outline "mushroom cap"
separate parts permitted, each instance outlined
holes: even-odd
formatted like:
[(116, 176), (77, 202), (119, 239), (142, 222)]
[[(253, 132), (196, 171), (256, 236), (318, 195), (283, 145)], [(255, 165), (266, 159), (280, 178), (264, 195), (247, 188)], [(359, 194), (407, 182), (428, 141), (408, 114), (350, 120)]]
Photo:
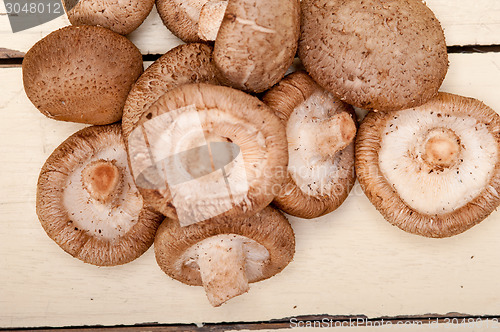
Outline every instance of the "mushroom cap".
[(198, 42), (202, 42), (202, 40), (198, 34), (198, 24), (202, 7), (206, 3), (210, 0), (156, 0), (156, 6), (159, 14), (165, 26), (176, 36), (187, 43)]
[(126, 35), (138, 28), (147, 17), (153, 8), (155, 1), (151, 0), (79, 0), (77, 4), (73, 6), (68, 6), (68, 0), (63, 1), (63, 2), (69, 21), (74, 25), (98, 25), (111, 30), (122, 35)]
[(190, 83), (208, 83), (217, 84), (215, 77), (215, 68), (211, 60), (213, 48), (207, 45), (198, 43), (191, 43), (178, 46), (169, 51), (148, 67), (133, 86), (128, 96), (123, 109), (123, 116), (122, 123), (123, 135), (126, 140), (143, 113), (162, 95), (167, 91), (177, 86)]
[(58, 120), (100, 125), (112, 123), (120, 120), (122, 116), (122, 110), (129, 91), (134, 83), (143, 71), (143, 63), (141, 53), (127, 38), (102, 27), (88, 26), (69, 26), (53, 32), (35, 44), (27, 53), (23, 61), (23, 81), (26, 94), (38, 110), (48, 117)]
[[(119, 123), (114, 125), (88, 127), (76, 133), (63, 142), (48, 158), (41, 171), (38, 182), (36, 204), (37, 213), (41, 224), (47, 233), (60, 247), (73, 256), (87, 263), (102, 266), (123, 264), (131, 261), (143, 254), (153, 243), (156, 231), (164, 217), (149, 208), (143, 207), (143, 200), (134, 184), (128, 168), (127, 157)], [(98, 186), (109, 186), (106, 181), (119, 189), (108, 202), (94, 196), (92, 190), (97, 188), (89, 188), (84, 184), (94, 184)], [(98, 162), (105, 164), (98, 171), (106, 171), (106, 166), (112, 165), (111, 170), (119, 171), (118, 187), (109, 177), (114, 175), (104, 174), (94, 171), (92, 181), (88, 181), (86, 171)]]
[(138, 187), (145, 200), (158, 211), (169, 217), (181, 220), (207, 220), (225, 215), (238, 216), (250, 216), (267, 206), (279, 192), (285, 177), (288, 158), (285, 128), (269, 108), (257, 98), (231, 88), (205, 84), (187, 84), (169, 91), (157, 100), (141, 118), (128, 140), (128, 149), (131, 168)]
[[(297, 139), (297, 124), (309, 118), (313, 121), (319, 121), (331, 118), (338, 114), (347, 113), (355, 122), (356, 117), (353, 108), (349, 105), (339, 100), (318, 85), (303, 70), (289, 75), (264, 95), (263, 101), (274, 110), (287, 128), (289, 160), (288, 173), (280, 194), (274, 199), (273, 204), (286, 213), (303, 218), (315, 218), (331, 212), (338, 208), (347, 197), (355, 182), (354, 161), (354, 138), (355, 130), (348, 139), (349, 144), (344, 148), (323, 160), (319, 160), (309, 167), (304, 164), (300, 154), (304, 153), (301, 149), (311, 150), (315, 148), (309, 145), (305, 138)], [(316, 136), (321, 134), (315, 129), (311, 134)], [(291, 140), (297, 140), (296, 145)], [(299, 144), (306, 144), (301, 148)]]
[(306, 69), (315, 81), (341, 99), (354, 106), (370, 110), (392, 111), (421, 105), (436, 95), (447, 71), (448, 61), (445, 39), (442, 28), (432, 12), (421, 0), (386, 0), (382, 2), (377, 0), (353, 1), (327, 0), (305, 0), (301, 1), (302, 15), (301, 37), (299, 43), (299, 56)]
[(257, 93), (265, 91), (277, 83), (284, 77), (287, 70), (291, 65), (296, 54), (300, 29), (300, 5), (298, 0), (269, 0), (264, 2), (255, 0), (230, 0), (227, 6), (224, 17), (215, 42), (213, 59), (220, 74), (218, 78), (226, 84), (238, 89)]
[(475, 99), (440, 92), (437, 97), (422, 106), (390, 113), (376, 112), (369, 113), (361, 125), (356, 142), (356, 172), (360, 183), (369, 200), (389, 222), (408, 232), (429, 237), (447, 237), (461, 233), (483, 220), (500, 204), (500, 117), (492, 109)]
[(155, 238), (155, 254), (158, 265), (169, 276), (183, 283), (194, 286), (201, 286), (202, 282), (199, 270), (191, 264), (187, 264), (190, 257), (186, 254), (190, 249), (205, 240), (222, 234), (242, 236), (254, 241), (268, 250), (269, 256), (257, 273), (249, 273), (249, 283), (257, 282), (271, 277), (282, 271), (292, 261), (295, 250), (295, 237), (292, 227), (284, 215), (277, 210), (270, 207), (267, 207), (250, 218), (222, 218), (216, 222), (202, 222), (183, 227), (175, 222), (164, 222), (160, 227)]

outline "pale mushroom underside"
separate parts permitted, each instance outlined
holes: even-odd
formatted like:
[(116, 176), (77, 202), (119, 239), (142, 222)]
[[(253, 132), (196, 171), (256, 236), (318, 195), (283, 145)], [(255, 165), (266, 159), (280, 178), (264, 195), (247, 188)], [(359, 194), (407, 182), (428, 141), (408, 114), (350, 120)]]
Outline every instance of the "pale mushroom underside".
[[(441, 115), (437, 109), (433, 114), (410, 110), (399, 112), (395, 117), (388, 121), (382, 134), (381, 147), (379, 154), (379, 166), (387, 181), (392, 185), (403, 201), (417, 211), (424, 214), (442, 214), (451, 212), (465, 205), (477, 197), (488, 184), (495, 170), (498, 159), (498, 149), (496, 137), (488, 131), (487, 126), (470, 117)], [(442, 169), (427, 165), (422, 156), (427, 135), (435, 128), (446, 128), (453, 131), (460, 140), (461, 150), (456, 164)]]
[(321, 151), (322, 145), (327, 143), (317, 140), (326, 130), (331, 137), (341, 130), (337, 128), (323, 128), (320, 124), (335, 115), (336, 104), (337, 100), (325, 90), (319, 90), (313, 94), (304, 102), (295, 108), (294, 112), (290, 116), (287, 123), (287, 131), (289, 158), (288, 172), (297, 186), (308, 196), (318, 197), (335, 195), (340, 191), (337, 186), (341, 179), (345, 178), (352, 173), (352, 159), (350, 163), (348, 158), (342, 158), (342, 153), (335, 151), (330, 155)]
[(388, 221), (406, 231), (429, 237), (447, 237), (463, 232), (485, 219), (500, 203), (500, 118), (497, 113), (478, 100), (440, 92), (437, 97), (420, 107), (389, 113), (369, 113), (362, 124), (356, 142), (356, 172), (362, 188), (369, 199)]
[(143, 201), (134, 183), (129, 171), (126, 152), (123, 143), (119, 124), (108, 126), (100, 126), (88, 127), (74, 134), (59, 146), (47, 160), (41, 171), (37, 188), (37, 212), (40, 222), (47, 233), (60, 247), (73, 256), (88, 263), (102, 266), (124, 264), (138, 257), (152, 245), (157, 228), (163, 219), (161, 215), (143, 206)]

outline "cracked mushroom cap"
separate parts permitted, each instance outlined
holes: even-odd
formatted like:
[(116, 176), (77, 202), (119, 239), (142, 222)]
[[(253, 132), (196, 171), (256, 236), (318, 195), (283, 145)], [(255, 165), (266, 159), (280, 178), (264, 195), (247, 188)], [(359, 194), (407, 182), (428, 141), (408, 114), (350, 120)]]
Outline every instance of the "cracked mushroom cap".
[(218, 78), (226, 84), (238, 89), (257, 93), (265, 91), (277, 83), (285, 76), (287, 69), (291, 66), (297, 50), (300, 27), (300, 4), (298, 0), (269, 0), (264, 2), (256, 0), (229, 0), (226, 10), (215, 41), (214, 52), (214, 62), (220, 74)]
[(74, 25), (98, 25), (123, 35), (127, 35), (139, 27), (149, 14), (154, 6), (155, 0), (149, 0), (80, 0), (75, 4), (75, 0), (64, 0), (63, 4), (69, 20)]
[(68, 26), (50, 34), (35, 44), (27, 53), (23, 61), (23, 81), (25, 92), (31, 101), (40, 112), (50, 118), (58, 120), (100, 125), (109, 124), (120, 120), (122, 116), (122, 110), (131, 87), (143, 71), (143, 63), (141, 53), (127, 38), (102, 27), (88, 26)]
[(288, 174), (281, 192), (273, 201), (274, 205), (289, 214), (303, 218), (315, 218), (331, 212), (340, 206), (347, 197), (356, 179), (354, 169), (354, 138), (356, 134), (355, 114), (351, 106), (344, 103), (319, 86), (304, 72), (297, 72), (288, 76), (266, 94), (263, 98), (264, 102), (273, 109), (283, 122), (286, 127), (289, 157)]
[(372, 203), (390, 223), (408, 232), (429, 237), (448, 237), (465, 231), (486, 218), (500, 204), (500, 117), (492, 109), (475, 99), (444, 93), (440, 93), (437, 97), (422, 106), (389, 113), (370, 112), (359, 129), (356, 145), (356, 172), (363, 190)]
[(134, 178), (144, 199), (154, 208), (168, 217), (179, 219), (181, 224), (219, 218), (223, 216), (250, 216), (267, 206), (279, 192), (286, 175), (288, 156), (285, 130), (278, 117), (260, 100), (235, 89), (207, 84), (189, 84), (170, 90), (157, 100), (141, 118), (128, 140), (129, 159)]
[(370, 110), (393, 111), (418, 106), (433, 98), (437, 93), (447, 71), (448, 61), (445, 39), (441, 26), (430, 9), (420, 0), (368, 0), (360, 1), (322, 0), (303, 0), (301, 4), (302, 14), (301, 38), (299, 42), (299, 56), (308, 72), (315, 81), (342, 100), (354, 106)]
[(255, 215), (247, 219), (224, 218), (215, 222), (203, 222), (184, 227), (174, 222), (164, 222), (160, 227), (156, 236), (154, 246), (157, 263), (164, 272), (171, 277), (188, 285), (197, 286), (203, 285), (210, 303), (214, 306), (219, 306), (233, 297), (246, 293), (249, 289), (248, 283), (257, 282), (272, 277), (284, 269), (291, 261), (294, 255), (295, 247), (295, 239), (293, 230), (284, 215), (275, 209), (268, 207)]
[(150, 209), (143, 207), (143, 201), (134, 183), (128, 167), (127, 158), (119, 124), (107, 126), (95, 126), (86, 128), (72, 135), (55, 150), (47, 160), (40, 173), (37, 190), (36, 209), (41, 224), (50, 238), (69, 254), (87, 263), (102, 266), (118, 265), (129, 262), (140, 256), (152, 245), (156, 231), (164, 217)]
[(125, 139), (127, 139), (143, 113), (162, 95), (169, 90), (180, 85), (191, 83), (208, 83), (217, 84), (215, 77), (215, 68), (211, 60), (213, 48), (207, 45), (198, 43), (192, 43), (178, 46), (169, 51), (149, 66), (133, 86), (127, 98), (123, 111), (122, 128)]
[(187, 43), (198, 42), (202, 41), (198, 33), (199, 30), (198, 23), (200, 19), (200, 14), (203, 7), (210, 0), (156, 0), (156, 6), (159, 14), (165, 26), (176, 36)]

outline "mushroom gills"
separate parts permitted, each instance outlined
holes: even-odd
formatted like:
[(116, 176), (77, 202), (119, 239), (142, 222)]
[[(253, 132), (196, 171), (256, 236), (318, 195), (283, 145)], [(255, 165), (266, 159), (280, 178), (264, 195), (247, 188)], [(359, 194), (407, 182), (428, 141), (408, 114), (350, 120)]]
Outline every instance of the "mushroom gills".
[(379, 153), (379, 166), (384, 176), (405, 203), (420, 213), (437, 215), (449, 213), (465, 205), (479, 195), (483, 189), (487, 187), (498, 160), (497, 141), (485, 125), (470, 117), (443, 114), (436, 110), (425, 112), (409, 109), (397, 113), (388, 121), (382, 134), (381, 147)]
[(287, 130), (289, 157), (288, 171), (300, 190), (311, 196), (329, 195), (335, 188), (336, 179), (339, 175), (339, 152), (352, 143), (356, 133), (356, 126), (350, 114), (345, 112), (330, 114), (330, 110), (335, 108), (335, 98), (328, 92), (324, 90), (319, 90), (294, 109), (287, 123)]
[(102, 150), (90, 158), (72, 173), (68, 177), (67, 183), (63, 195), (63, 204), (67, 211), (69, 220), (77, 229), (86, 231), (99, 238), (112, 240), (124, 235), (137, 223), (140, 212), (143, 207), (143, 201), (128, 170), (127, 156), (125, 150), (110, 147)]
[(198, 27), (198, 34), (201, 39), (207, 41), (215, 41), (218, 32), (222, 23), (226, 9), (228, 4), (228, 0), (211, 0), (204, 4), (201, 10), (199, 18)]
[(248, 283), (259, 279), (262, 275), (262, 268), (269, 259), (269, 252), (265, 247), (255, 241), (244, 236), (233, 234), (221, 234), (203, 240), (191, 247), (186, 251), (181, 259), (183, 264), (199, 270), (202, 282), (208, 298), (210, 302), (213, 306), (219, 306), (232, 298), (242, 294), (248, 291), (249, 287)]

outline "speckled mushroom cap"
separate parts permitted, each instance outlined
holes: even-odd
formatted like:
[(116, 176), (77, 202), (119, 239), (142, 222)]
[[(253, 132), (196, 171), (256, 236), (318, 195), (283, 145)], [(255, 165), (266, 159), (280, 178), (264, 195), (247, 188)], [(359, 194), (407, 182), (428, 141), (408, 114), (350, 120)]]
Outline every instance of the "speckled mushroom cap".
[(189, 285), (198, 286), (204, 285), (206, 291), (210, 301), (214, 306), (220, 305), (232, 297), (248, 291), (248, 283), (257, 282), (272, 277), (284, 269), (292, 260), (295, 249), (295, 239), (293, 230), (284, 215), (275, 209), (268, 207), (255, 215), (247, 219), (224, 218), (215, 222), (203, 222), (184, 227), (174, 222), (164, 222), (160, 227), (156, 235), (154, 248), (157, 262), (161, 269), (172, 278)]
[(126, 152), (122, 140), (120, 124), (106, 126), (95, 126), (86, 128), (72, 135), (55, 150), (47, 160), (40, 173), (37, 190), (36, 209), (41, 224), (47, 233), (60, 247), (73, 256), (87, 263), (102, 266), (123, 264), (131, 261), (143, 254), (152, 244), (157, 229), (164, 217), (149, 208), (143, 207), (143, 201), (134, 183), (129, 171)]
[(23, 61), (23, 81), (26, 94), (38, 110), (48, 117), (58, 120), (100, 125), (112, 123), (120, 120), (122, 116), (122, 110), (131, 87), (143, 71), (143, 64), (141, 52), (126, 38), (102, 27), (86, 26), (68, 26), (50, 34), (35, 44), (27, 53)]
[(231, 88), (206, 84), (187, 84), (169, 91), (157, 100), (141, 118), (128, 139), (128, 149), (131, 169), (142, 196), (155, 209), (167, 216), (181, 220), (200, 220), (216, 219), (222, 216), (250, 216), (267, 206), (279, 192), (286, 175), (288, 156), (285, 129), (276, 115), (260, 100), (243, 92)]
[(310, 75), (322, 86), (344, 101), (354, 106), (370, 110), (393, 111), (421, 105), (436, 95), (447, 71), (448, 61), (444, 35), (440, 24), (431, 11), (421, 0), (372, 0), (356, 1), (334, 0), (303, 0), (301, 4), (302, 14), (301, 38), (299, 42), (299, 56)]
[(304, 218), (314, 218), (331, 212), (341, 205), (348, 195), (355, 182), (354, 161), (354, 139), (356, 132), (355, 115), (351, 106), (344, 103), (316, 84), (307, 73), (300, 71), (289, 75), (264, 95), (263, 101), (274, 110), (286, 126), (288, 143), (289, 161), (287, 178), (280, 193), (273, 202), (278, 208), (289, 214)]
[(356, 170), (359, 181), (368, 198), (389, 222), (408, 232), (429, 237), (447, 237), (463, 232), (486, 218), (500, 204), (500, 117), (491, 109), (478, 100), (441, 92), (437, 97), (422, 106), (390, 113), (374, 112), (368, 114), (360, 128), (356, 143)]
[(281, 80), (292, 63), (296, 53), (300, 29), (300, 5), (298, 0), (270, 0), (266, 1), (250, 0), (230, 0), (227, 7), (214, 47), (214, 62), (220, 74), (220, 80), (233, 87), (242, 90), (259, 93), (268, 89)]
[(173, 34), (187, 43), (196, 42), (201, 42), (202, 40), (198, 34), (198, 24), (201, 10), (205, 3), (209, 2), (209, 0), (156, 0), (156, 6), (159, 14), (164, 24)]
[(198, 43), (192, 43), (178, 46), (168, 52), (157, 60), (150, 66), (145, 71), (133, 86), (127, 98), (123, 111), (122, 127), (125, 140), (129, 136), (134, 126), (139, 120), (141, 115), (162, 95), (167, 91), (179, 85), (191, 83), (208, 83), (217, 84), (215, 77), (215, 68), (211, 60), (213, 48), (207, 45)]
[(79, 0), (76, 5), (71, 6), (73, 1), (64, 0), (63, 2), (69, 21), (74, 25), (98, 25), (120, 34), (125, 35), (130, 33), (139, 27), (151, 11), (156, 1), (152, 0)]

